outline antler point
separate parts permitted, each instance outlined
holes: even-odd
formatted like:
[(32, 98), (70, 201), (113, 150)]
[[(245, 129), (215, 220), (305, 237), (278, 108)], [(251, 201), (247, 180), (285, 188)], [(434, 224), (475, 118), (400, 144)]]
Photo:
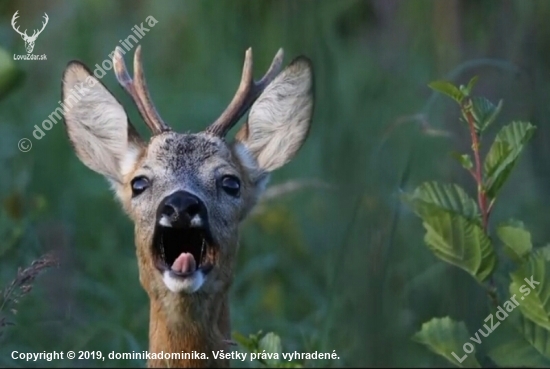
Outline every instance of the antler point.
[(246, 73), (246, 75), (249, 71), (249, 69), (252, 69), (253, 57), (252, 52), (252, 48), (248, 48), (245, 54), (245, 59), (243, 69), (243, 73)]
[(117, 68), (117, 66), (123, 58), (122, 53), (122, 49), (118, 46), (116, 46), (114, 52), (113, 57), (113, 61), (115, 68), (116, 70)]
[(136, 75), (140, 74), (142, 69), (141, 64), (141, 45), (138, 45), (134, 54), (134, 75)]
[(206, 131), (222, 138), (246, 112), (267, 86), (277, 75), (280, 71), (280, 68), (282, 64), (283, 52), (282, 48), (279, 49), (268, 70), (258, 83), (253, 80), (253, 67), (252, 48), (250, 47), (246, 50), (241, 81), (233, 99), (225, 110), (211, 125), (207, 127)]

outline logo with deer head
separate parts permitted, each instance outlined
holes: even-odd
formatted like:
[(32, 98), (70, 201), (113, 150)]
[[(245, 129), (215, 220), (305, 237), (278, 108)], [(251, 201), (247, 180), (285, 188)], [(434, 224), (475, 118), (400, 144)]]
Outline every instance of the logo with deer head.
[(47, 14), (44, 12), (44, 21), (40, 30), (34, 30), (31, 36), (27, 35), (27, 29), (23, 32), (19, 31), (19, 26), (16, 25), (16, 20), (19, 16), (17, 10), (12, 18), (11, 23), (12, 27), (17, 33), (21, 35), (25, 43), (25, 48), (28, 54), (32, 53), (34, 48), (36, 39), (41, 33), (47, 25), (49, 19)]

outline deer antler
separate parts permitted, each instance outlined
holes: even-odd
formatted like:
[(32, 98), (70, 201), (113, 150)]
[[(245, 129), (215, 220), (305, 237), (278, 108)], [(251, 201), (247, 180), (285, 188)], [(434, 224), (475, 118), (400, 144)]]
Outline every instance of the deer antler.
[(35, 30), (34, 29), (33, 35), (29, 37), (30, 39), (38, 37), (39, 34), (43, 31), (46, 26), (48, 22), (49, 18), (45, 12), (44, 16), (45, 20), (43, 23), (42, 27), (39, 31)]
[(123, 58), (122, 50), (118, 45), (115, 49), (113, 59), (113, 63), (116, 77), (118, 81), (127, 92), (131, 96), (147, 126), (151, 129), (154, 135), (171, 130), (171, 128), (163, 122), (151, 100), (144, 77), (141, 60), (141, 45), (137, 47), (134, 56), (134, 73), (135, 81), (129, 76), (128, 71)]
[(11, 23), (13, 29), (19, 34), (24, 37), (28, 37), (26, 33), (26, 29), (23, 33), (19, 31), (19, 26), (16, 26), (16, 19), (19, 17), (18, 12), (19, 11), (16, 11), (12, 18)]
[(220, 137), (224, 137), (233, 126), (246, 112), (272, 80), (277, 76), (280, 71), (284, 54), (283, 49), (279, 49), (272, 62), (268, 70), (262, 78), (257, 82), (253, 80), (253, 68), (252, 51), (250, 47), (246, 52), (241, 81), (234, 98), (219, 118), (206, 129), (207, 132)]

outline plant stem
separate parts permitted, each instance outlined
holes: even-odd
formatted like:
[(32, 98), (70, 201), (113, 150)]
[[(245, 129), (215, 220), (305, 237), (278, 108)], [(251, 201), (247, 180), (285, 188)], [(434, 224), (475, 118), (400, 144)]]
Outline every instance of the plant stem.
[[(472, 113), (472, 104), (470, 99), (466, 99), (466, 102), (461, 105), (462, 109), (467, 120), (471, 136), (472, 144), (472, 149), (474, 157), (475, 167), (472, 173), (477, 184), (478, 202), (482, 218), (482, 224), (484, 233), (488, 235), (488, 223), (491, 207), (492, 209), (492, 203), (490, 207), (487, 202), (487, 196), (483, 184), (482, 169), (480, 151), (480, 140), (475, 127), (475, 119)], [(489, 286), (488, 293), (494, 305), (498, 307), (498, 300), (495, 283), (492, 275), (489, 279)]]
[(478, 135), (475, 128), (474, 118), (468, 106), (463, 107), (468, 122), (472, 143), (472, 149), (474, 156), (475, 166), (473, 174), (476, 181), (478, 194), (478, 203), (481, 212), (483, 229), (487, 234), (488, 224), (488, 218), (489, 214), (488, 210), (486, 193), (483, 187), (483, 182), (481, 161), (480, 154), (480, 144)]

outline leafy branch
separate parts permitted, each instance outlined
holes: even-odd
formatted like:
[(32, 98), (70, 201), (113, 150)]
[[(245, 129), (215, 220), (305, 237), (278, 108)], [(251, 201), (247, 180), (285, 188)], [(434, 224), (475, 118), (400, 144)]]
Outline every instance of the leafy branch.
[[(520, 155), (536, 128), (529, 122), (515, 121), (503, 127), (496, 136), (486, 156), (482, 158), (481, 151), (483, 134), (496, 119), (502, 108), (502, 100), (495, 104), (483, 97), (471, 95), (477, 80), (474, 76), (466, 86), (457, 86), (445, 81), (432, 82), (429, 86), (436, 91), (452, 98), (460, 107), (462, 121), (470, 133), (473, 161), (470, 154), (453, 153), (453, 157), (470, 173), (477, 187), (477, 201), (457, 184), (442, 184), (432, 181), (421, 184), (412, 193), (404, 194), (403, 199), (422, 220), (426, 233), (424, 239), (427, 245), (437, 257), (466, 271), (486, 289), (492, 306), (490, 316), (478, 325), (482, 327), (470, 337), (465, 323), (455, 321), (448, 317), (434, 318), (424, 324), (412, 339), (425, 345), (432, 351), (459, 367), (481, 367), (475, 355), (486, 355), (499, 366), (525, 366), (550, 367), (550, 245), (542, 248), (533, 248), (531, 236), (520, 221), (512, 219), (498, 225), (495, 238), (490, 233), (490, 218), (499, 193), (518, 161)], [(489, 335), (493, 330), (483, 323), (494, 315), (503, 322), (502, 335)], [(509, 295), (500, 297), (494, 281), (497, 274), (500, 280), (509, 280)], [(503, 253), (508, 259), (508, 263), (500, 263), (496, 250), (496, 240), (500, 240)], [(484, 336), (489, 337), (482, 347), (481, 340)], [(510, 263), (516, 270), (509, 270)]]

